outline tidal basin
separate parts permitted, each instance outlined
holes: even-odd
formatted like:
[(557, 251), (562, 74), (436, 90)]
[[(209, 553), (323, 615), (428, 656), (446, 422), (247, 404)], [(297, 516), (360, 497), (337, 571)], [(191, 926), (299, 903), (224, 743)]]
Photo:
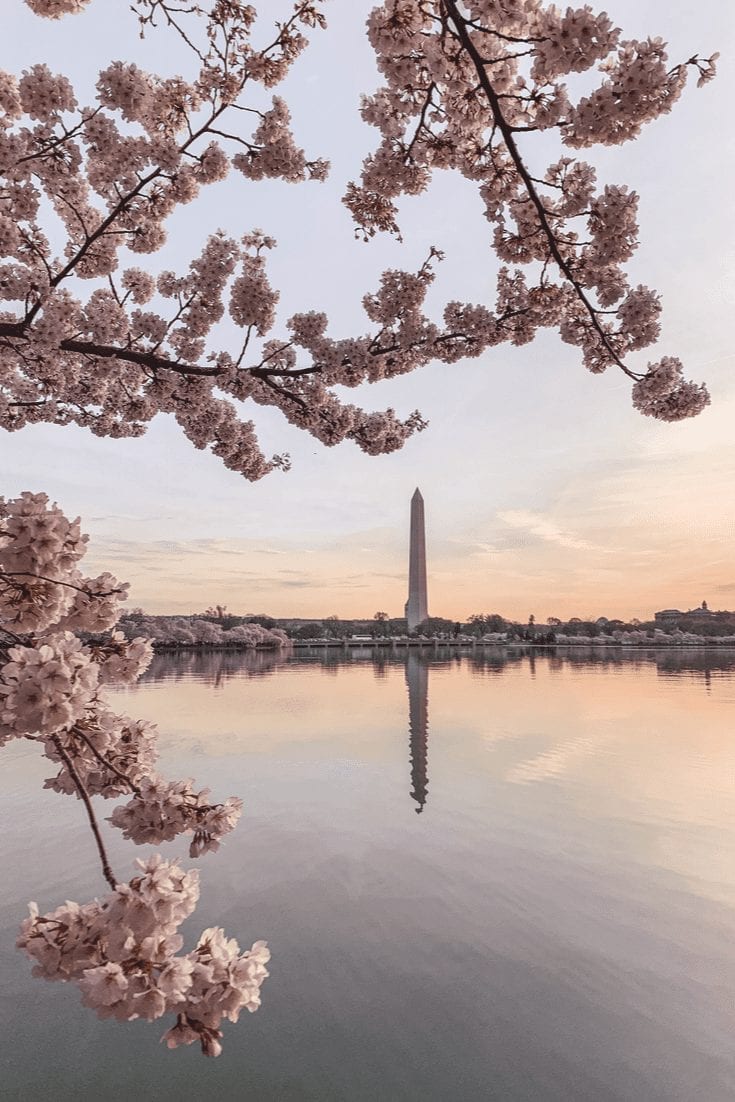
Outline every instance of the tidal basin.
[[(260, 1011), (226, 1027), (224, 1056), (208, 1062), (193, 1048), (169, 1052), (157, 1042), (166, 1025), (97, 1021), (72, 987), (31, 980), (29, 961), (12, 947), (29, 899), (48, 910), (66, 899), (87, 900), (106, 891), (78, 802), (40, 789), (50, 765), (20, 741), (5, 748), (7, 788), (2, 844), (2, 1098), (10, 1100), (307, 1100), (315, 1102), (485, 1102), (732, 1102), (735, 1086), (735, 651), (476, 650), (471, 652), (207, 653), (159, 655), (137, 689), (115, 695), (117, 708), (160, 724), (163, 771), (211, 786), (216, 799), (238, 794), (246, 801), (242, 822), (217, 855), (191, 863), (202, 869), (202, 899), (181, 933), (192, 943), (204, 926), (221, 925), (243, 945), (264, 937), (274, 953)], [(127, 875), (133, 848), (107, 830), (113, 865)], [(185, 844), (156, 847), (169, 856), (185, 856)]]

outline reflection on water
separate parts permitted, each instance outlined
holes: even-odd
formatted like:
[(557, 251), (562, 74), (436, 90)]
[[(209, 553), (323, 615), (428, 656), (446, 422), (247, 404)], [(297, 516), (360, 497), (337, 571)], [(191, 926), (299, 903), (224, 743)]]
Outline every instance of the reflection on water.
[(463, 648), (390, 649), (385, 647), (351, 649), (316, 647), (296, 650), (245, 650), (197, 649), (155, 654), (142, 682), (195, 679), (217, 687), (230, 678), (266, 676), (285, 666), (316, 666), (330, 670), (358, 665), (371, 664), (375, 678), (383, 678), (390, 667), (405, 667), (409, 689), (412, 675), (418, 684), (418, 675), (409, 672), (461, 663), (475, 673), (500, 673), (525, 664), (533, 678), (538, 659), (543, 659), (552, 670), (560, 671), (566, 668), (616, 668), (634, 670), (653, 668), (662, 675), (677, 673), (701, 674), (706, 685), (714, 676), (735, 672), (735, 648), (698, 647), (656, 648), (588, 646), (546, 647), (539, 646), (487, 647), (478, 646)]
[(227, 678), (263, 676), (284, 665), (291, 655), (287, 649), (250, 650), (219, 650), (193, 649), (166, 653), (155, 653), (149, 668), (143, 676), (143, 681), (179, 680), (193, 678), (218, 688)]
[[(0, 1055), (2, 1102), (148, 1102), (241, 1102), (581, 1102), (733, 1102), (735, 1093), (735, 650), (425, 648), (421, 650), (158, 654), (139, 687), (119, 694), (125, 711), (160, 724), (163, 773), (194, 777), (217, 797), (243, 796), (244, 820), (219, 853), (201, 862), (203, 891), (197, 914), (183, 929), (188, 948), (204, 926), (222, 926), (243, 945), (265, 936), (273, 949), (272, 973), (263, 990), (263, 1010), (227, 1030), (224, 1057), (207, 1063), (192, 1049), (170, 1053), (157, 1044), (164, 1027), (96, 1021), (64, 985), (41, 985), (12, 945), (29, 897), (46, 910), (67, 898), (83, 901), (104, 890), (78, 803), (41, 789), (46, 770), (26, 743), (4, 748), (4, 830), (0, 833), (3, 891), (0, 901), (0, 1031), (15, 1040)], [(109, 831), (114, 868), (129, 869), (133, 849)]]
[[(324, 648), (301, 648), (295, 653), (289, 650), (235, 651), (209, 649), (156, 654), (142, 682), (197, 680), (218, 689), (229, 679), (266, 677), (285, 667), (314, 667), (331, 671), (370, 664), (375, 680), (384, 681), (391, 667), (404, 667), (408, 698), (409, 761), (411, 784), (410, 797), (417, 805), (414, 810), (420, 815), (428, 800), (428, 703), (429, 671), (463, 665), (472, 676), (495, 675), (526, 665), (530, 678), (535, 680), (537, 661), (543, 661), (550, 672), (588, 668), (638, 670), (655, 668), (657, 676), (692, 675), (710, 688), (712, 677), (735, 672), (735, 649), (698, 647), (662, 649), (591, 647), (475, 647), (461, 648)], [(509, 783), (526, 783), (558, 773), (569, 757), (590, 752), (598, 744), (586, 734), (564, 742), (530, 760), (520, 762), (507, 772)]]
[(416, 814), (421, 813), (427, 800), (428, 779), (428, 661), (419, 653), (410, 651), (406, 661), (406, 677), (409, 699), (409, 716), (410, 754), (412, 789), (411, 796), (417, 803)]

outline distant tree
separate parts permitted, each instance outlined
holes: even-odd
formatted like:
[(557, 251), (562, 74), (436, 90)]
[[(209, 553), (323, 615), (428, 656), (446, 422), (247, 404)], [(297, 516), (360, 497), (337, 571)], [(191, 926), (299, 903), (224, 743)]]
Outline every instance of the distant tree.
[(371, 630), (374, 637), (383, 637), (389, 634), (388, 620), (389, 620), (388, 614), (382, 611), (377, 611), (373, 617), (374, 625)]
[(298, 639), (320, 639), (324, 637), (324, 629), (322, 625), (317, 623), (308, 623), (296, 628), (292, 633), (292, 637)]
[(121, 615), (119, 620), (138, 623), (143, 621), (146, 619), (146, 615), (144, 611), (141, 607), (134, 607)]
[(264, 614), (258, 614), (254, 615), (248, 616), (246, 622), (249, 624), (258, 625), (270, 630), (277, 626), (277, 621), (271, 616)]
[(204, 619), (200, 619), (193, 622), (192, 626), (195, 642), (203, 644), (209, 644), (213, 645), (221, 643), (222, 639), (222, 629), (220, 625)]
[(551, 616), (547, 618), (547, 625), (552, 628), (557, 628), (562, 626), (562, 621), (559, 617)]
[(220, 620), (224, 618), (227, 606), (217, 604), (206, 609), (204, 615), (208, 617)]
[(506, 630), (507, 622), (503, 617), (498, 614), (473, 614), (468, 619), (467, 623), (468, 629), (471, 633), (479, 636), (491, 632), (501, 632)]
[(453, 621), (440, 617), (429, 617), (416, 626), (416, 634), (433, 636), (438, 635), (444, 635), (449, 636), (452, 632), (454, 625)]

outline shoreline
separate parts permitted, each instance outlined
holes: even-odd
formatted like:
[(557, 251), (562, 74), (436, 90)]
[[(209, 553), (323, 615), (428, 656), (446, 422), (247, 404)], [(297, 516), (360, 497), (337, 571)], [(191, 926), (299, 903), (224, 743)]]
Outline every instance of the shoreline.
[(461, 648), (526, 649), (551, 650), (587, 647), (608, 650), (628, 650), (632, 651), (652, 649), (677, 650), (692, 648), (703, 650), (708, 648), (735, 649), (735, 642), (720, 641), (716, 638), (703, 642), (688, 642), (652, 640), (636, 643), (584, 641), (557, 643), (536, 643), (529, 641), (460, 641), (434, 639), (358, 641), (348, 640), (291, 640), (281, 646), (260, 646), (254, 647), (236, 643), (154, 643), (154, 653), (204, 652), (273, 653), (289, 650), (322, 649), (343, 650), (381, 650)]

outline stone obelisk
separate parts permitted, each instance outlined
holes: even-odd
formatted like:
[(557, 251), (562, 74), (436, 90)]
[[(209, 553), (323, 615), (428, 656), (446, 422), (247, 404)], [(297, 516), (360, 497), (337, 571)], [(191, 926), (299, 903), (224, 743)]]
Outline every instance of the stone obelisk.
[(424, 507), (423, 497), (417, 487), (411, 500), (410, 519), (409, 580), (408, 598), (405, 608), (408, 630), (411, 631), (428, 617)]

